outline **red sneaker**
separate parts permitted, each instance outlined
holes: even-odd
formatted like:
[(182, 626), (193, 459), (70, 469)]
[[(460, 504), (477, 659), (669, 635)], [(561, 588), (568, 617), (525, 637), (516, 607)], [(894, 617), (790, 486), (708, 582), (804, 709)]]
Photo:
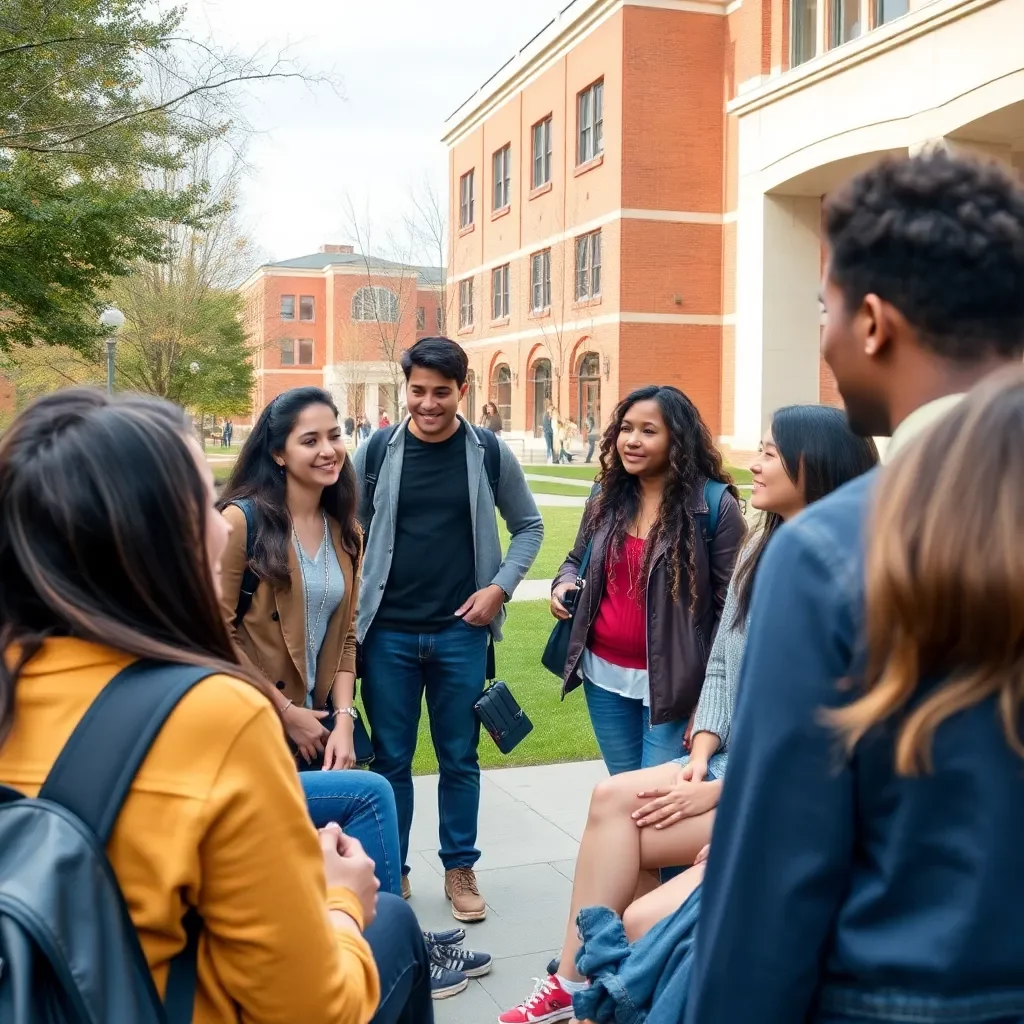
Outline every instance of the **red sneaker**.
[(535, 979), (536, 986), (531, 996), (524, 1002), (499, 1016), (498, 1020), (499, 1024), (546, 1024), (570, 1020), (573, 1016), (572, 996), (564, 990), (556, 975), (550, 975), (545, 979)]

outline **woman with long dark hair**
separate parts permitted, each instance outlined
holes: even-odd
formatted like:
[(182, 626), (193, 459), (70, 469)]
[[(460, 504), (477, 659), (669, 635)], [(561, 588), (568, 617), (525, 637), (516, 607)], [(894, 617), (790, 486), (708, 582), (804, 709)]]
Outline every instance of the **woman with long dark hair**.
[[(877, 464), (877, 452), (872, 441), (853, 435), (841, 410), (811, 405), (777, 409), (751, 466), (753, 484), (751, 503), (761, 514), (757, 529), (744, 545), (730, 586), (693, 721), (691, 753), (665, 764), (611, 777), (596, 786), (575, 869), (572, 902), (562, 953), (529, 1000), (499, 1019), (510, 1024), (523, 1024), (542, 1001), (553, 1007), (549, 1022), (572, 1017), (572, 996), (584, 988), (576, 957), (581, 945), (576, 918), (582, 908), (609, 907), (623, 919), (610, 925), (587, 910), (581, 919), (584, 939), (593, 944), (595, 931), (602, 932), (597, 945), (613, 930), (612, 946), (619, 949), (625, 937), (634, 942), (678, 908), (701, 882), (703, 862), (634, 901), (639, 873), (704, 860), (728, 759), (728, 746), (740, 667), (744, 652), (750, 599), (761, 556), (779, 527), (809, 505)], [(657, 972), (665, 965), (654, 963), (654, 951), (646, 951), (648, 965), (619, 964), (619, 985), (603, 986), (609, 1007), (625, 994), (635, 1011), (641, 1008), (635, 982), (648, 968)]]
[[(632, 391), (618, 406), (602, 441), (598, 492), (589, 500), (574, 547), (553, 581), (551, 613), (562, 620), (571, 617), (563, 602), (570, 590), (578, 593), (563, 681), (563, 695), (583, 683), (590, 716), (605, 763), (612, 774), (663, 763), (681, 755), (688, 719), (698, 700), (708, 656), (716, 632), (745, 526), (734, 489), (707, 427), (691, 400), (675, 387), (651, 386)], [(584, 554), (590, 548), (589, 562), (577, 587)]]
[[(375, 1021), (430, 1021), (429, 963), (415, 917), (399, 897), (378, 893), (372, 864), (355, 839), (329, 825), (316, 840), (264, 677), (240, 664), (218, 604), (220, 564), (229, 529), (214, 507), (213, 476), (179, 409), (153, 398), (109, 397), (95, 390), (76, 389), (48, 395), (19, 415), (0, 441), (0, 783), (35, 797), (68, 737), (112, 678), (139, 659), (206, 667), (216, 672), (195, 685), (172, 711), (136, 777), (105, 848), (157, 988), (163, 990), (170, 963), (186, 945), (185, 916), (194, 909), (201, 918), (194, 1019), (209, 1024), (295, 1020), (309, 1022), (366, 1021), (386, 991)], [(125, 956), (124, 949), (97, 950), (94, 955)]]
[(246, 440), (219, 504), (232, 531), (222, 562), (222, 605), (242, 657), (267, 680), (270, 694), (292, 745), (315, 825), (334, 820), (363, 837), (387, 891), (400, 893), (397, 814), (389, 783), (374, 773), (344, 771), (355, 767), (355, 643), (354, 620), (362, 547), (361, 532), (356, 520), (356, 483), (333, 399), (317, 387), (300, 387), (281, 394), (264, 409)]

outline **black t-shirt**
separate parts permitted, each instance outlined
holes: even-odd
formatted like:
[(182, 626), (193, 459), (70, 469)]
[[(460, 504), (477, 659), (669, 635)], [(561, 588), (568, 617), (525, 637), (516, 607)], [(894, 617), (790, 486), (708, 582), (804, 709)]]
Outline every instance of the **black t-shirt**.
[(455, 612), (476, 589), (475, 565), (466, 452), (466, 431), (462, 423), (454, 435), (443, 442), (423, 442), (406, 429), (402, 474), (398, 500), (396, 530), (391, 568), (379, 610), (374, 619), (375, 626), (406, 632), (437, 632), (455, 623)]

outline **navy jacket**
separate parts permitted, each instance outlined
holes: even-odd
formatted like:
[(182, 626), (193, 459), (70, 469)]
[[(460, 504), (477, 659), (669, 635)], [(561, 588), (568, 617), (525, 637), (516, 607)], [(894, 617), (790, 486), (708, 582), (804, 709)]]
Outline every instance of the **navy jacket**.
[(832, 732), (819, 722), (819, 710), (853, 699), (839, 684), (862, 667), (864, 527), (877, 472), (872, 472), (808, 508), (780, 531), (768, 547), (757, 576), (730, 747), (730, 764), (717, 814), (703, 891), (687, 1024), (798, 1024), (807, 1020), (946, 1021), (967, 1024), (996, 1018), (1024, 1020), (1024, 762), (1008, 749), (992, 700), (944, 722), (934, 738), (932, 775), (898, 778), (893, 770), (895, 728), (879, 729), (859, 744), (851, 760), (842, 757)]

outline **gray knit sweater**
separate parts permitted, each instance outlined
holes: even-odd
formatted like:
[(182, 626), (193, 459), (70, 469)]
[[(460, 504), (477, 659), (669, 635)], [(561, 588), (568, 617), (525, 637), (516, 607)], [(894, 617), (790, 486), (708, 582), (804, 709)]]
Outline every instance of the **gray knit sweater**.
[[(692, 734), (705, 731), (718, 735), (720, 741), (720, 750), (724, 751), (728, 744), (749, 618), (739, 627), (733, 627), (738, 601), (734, 575), (728, 589), (716, 638), (709, 657), (703, 687), (694, 716)], [(737, 569), (750, 550), (749, 545), (737, 561)]]

